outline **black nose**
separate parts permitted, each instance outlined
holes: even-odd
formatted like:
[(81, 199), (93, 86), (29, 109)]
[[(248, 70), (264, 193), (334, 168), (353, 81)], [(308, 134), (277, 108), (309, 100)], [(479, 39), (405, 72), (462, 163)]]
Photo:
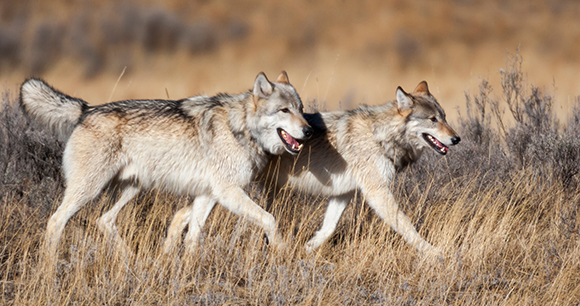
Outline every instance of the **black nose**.
[(305, 138), (309, 138), (311, 137), (313, 133), (313, 129), (309, 126), (305, 126), (304, 128), (303, 126), (303, 133), (305, 137)]
[(452, 138), (451, 141), (453, 145), (455, 145), (459, 143), (461, 139), (459, 136), (456, 136)]

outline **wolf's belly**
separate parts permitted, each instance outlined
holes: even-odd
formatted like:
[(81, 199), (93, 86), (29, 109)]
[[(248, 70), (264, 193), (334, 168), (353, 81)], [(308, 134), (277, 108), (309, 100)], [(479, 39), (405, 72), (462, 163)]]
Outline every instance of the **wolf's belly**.
[(311, 172), (305, 172), (297, 176), (290, 176), (288, 179), (287, 185), (299, 190), (315, 195), (321, 194), (327, 196), (337, 196), (354, 191), (358, 187), (354, 178), (350, 175), (346, 173), (336, 174), (329, 174), (328, 176), (320, 177), (322, 176), (317, 177)]

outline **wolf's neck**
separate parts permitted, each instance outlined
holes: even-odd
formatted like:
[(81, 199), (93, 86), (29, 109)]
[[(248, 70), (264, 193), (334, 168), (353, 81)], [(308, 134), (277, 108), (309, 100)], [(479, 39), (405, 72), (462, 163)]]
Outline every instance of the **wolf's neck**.
[(412, 140), (408, 139), (406, 132), (406, 125), (394, 125), (385, 128), (385, 134), (379, 139), (377, 139), (386, 157), (392, 161), (397, 171), (402, 170), (410, 164), (414, 162), (420, 157), (422, 150), (417, 148), (412, 144)]
[(269, 160), (269, 155), (260, 145), (258, 141), (258, 135), (252, 135), (252, 124), (249, 114), (248, 103), (251, 103), (252, 96), (247, 94), (243, 94), (244, 99), (241, 103), (237, 103), (231, 110), (228, 117), (228, 122), (231, 131), (239, 144), (243, 147), (242, 151), (248, 154), (248, 158), (251, 162), (255, 172), (260, 172), (265, 167)]
[(392, 161), (396, 169), (400, 170), (417, 160), (420, 156), (422, 150), (415, 145), (413, 139), (408, 137), (406, 116), (401, 115), (394, 102), (385, 104), (366, 108), (364, 119), (372, 134), (375, 142), (379, 145), (383, 154)]

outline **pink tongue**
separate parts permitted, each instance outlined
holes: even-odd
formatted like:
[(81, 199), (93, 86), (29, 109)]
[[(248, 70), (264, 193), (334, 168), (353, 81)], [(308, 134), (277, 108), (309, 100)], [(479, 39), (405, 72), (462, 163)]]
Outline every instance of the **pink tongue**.
[(434, 138), (433, 141), (437, 147), (442, 148), (443, 148), (443, 146), (438, 140)]
[(288, 134), (286, 134), (287, 136), (286, 140), (287, 142), (290, 146), (294, 146), (298, 147), (299, 145), (299, 144), (293, 137)]

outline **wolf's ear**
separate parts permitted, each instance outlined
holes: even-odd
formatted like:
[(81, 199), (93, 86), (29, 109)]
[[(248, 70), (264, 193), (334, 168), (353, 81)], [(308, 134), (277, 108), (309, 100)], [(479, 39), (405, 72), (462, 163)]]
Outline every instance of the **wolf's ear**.
[(413, 102), (410, 96), (399, 86), (397, 89), (396, 94), (397, 104), (399, 109), (401, 110), (405, 110), (410, 109), (413, 103)]
[(421, 81), (417, 86), (414, 91), (416, 93), (421, 93), (425, 94), (430, 95), (430, 94), (427, 83), (426, 81)]
[(288, 85), (290, 85), (287, 73), (283, 70), (279, 76), (278, 77), (276, 81), (276, 83), (280, 83)]
[(267, 98), (272, 94), (273, 90), (273, 86), (267, 78), (265, 74), (261, 71), (256, 78), (255, 81), (253, 91), (253, 95), (257, 97), (263, 98)]

